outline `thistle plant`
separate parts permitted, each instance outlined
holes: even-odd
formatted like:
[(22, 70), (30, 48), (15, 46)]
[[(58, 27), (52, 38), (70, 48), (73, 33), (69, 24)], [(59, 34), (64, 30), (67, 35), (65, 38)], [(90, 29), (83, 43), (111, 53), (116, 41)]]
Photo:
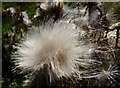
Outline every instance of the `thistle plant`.
[[(53, 12), (53, 10), (57, 8), (57, 9), (60, 8), (60, 10), (59, 14), (64, 14), (65, 11), (69, 11), (64, 9), (64, 12), (62, 9), (61, 4), (62, 4), (63, 7), (63, 3), (60, 4), (47, 4), (42, 3), (40, 6), (43, 10), (47, 12), (52, 11), (51, 13), (44, 16), (47, 16), (48, 23), (45, 23), (45, 25), (37, 27), (33, 27), (32, 29), (25, 38), (19, 45), (17, 52), (17, 53), (14, 58), (16, 63), (18, 66), (23, 68), (23, 70), (30, 70), (37, 74), (34, 76), (30, 85), (30, 88), (35, 87), (37, 88), (42, 86), (47, 87), (52, 86), (52, 82), (59, 80), (63, 77), (67, 78), (74, 77), (78, 80), (85, 79), (94, 79), (98, 80), (102, 79), (103, 80), (107, 79), (111, 81), (115, 81), (115, 77), (119, 77), (119, 69), (113, 69), (114, 67), (112, 66), (115, 61), (114, 53), (109, 53), (112, 52), (109, 47), (109, 45), (102, 44), (101, 42), (100, 46), (97, 41), (100, 40), (97, 38), (102, 37), (101, 33), (100, 35), (93, 34), (100, 30), (98, 30), (93, 27), (95, 27), (99, 28), (98, 25), (100, 24), (96, 23), (95, 26), (92, 22), (92, 26), (89, 20), (91, 19), (97, 20), (97, 18), (91, 18), (87, 11), (81, 12), (86, 14), (79, 16), (75, 18), (70, 18), (74, 16), (67, 17), (67, 19), (73, 19), (71, 22), (67, 20), (60, 20), (56, 21), (58, 19), (53, 19), (54, 21), (51, 21), (51, 19), (56, 17), (56, 12)], [(90, 39), (89, 41), (89, 33), (95, 35), (95, 36), (91, 38), (96, 38), (91, 40), (95, 41), (93, 42), (92, 43)], [(104, 52), (103, 50), (98, 50), (104, 47), (107, 47), (108, 50)], [(95, 14), (91, 12), (91, 14), (92, 14), (96, 15), (92, 17), (98, 17), (98, 14)], [(41, 83), (42, 80), (45, 83)], [(96, 7), (97, 9), (97, 3), (96, 5), (95, 3)], [(68, 16), (70, 15), (68, 12)]]
[(90, 62), (93, 60), (83, 59), (79, 57), (81, 57), (89, 55), (89, 52), (91, 48), (90, 46), (86, 45), (79, 44), (79, 34), (72, 24), (68, 23), (59, 22), (54, 24), (53, 27), (48, 26), (44, 27), (35, 28), (33, 29), (37, 31), (32, 31), (24, 40), (20, 45), (19, 45), (17, 53), (19, 55), (15, 57), (16, 61), (17, 63), (18, 61), (18, 66), (27, 69), (34, 70), (32, 71), (40, 70), (40, 68), (42, 68), (44, 64), (47, 64), (49, 66), (49, 70), (51, 70), (56, 74), (58, 78), (63, 76), (68, 77), (69, 77), (73, 74), (81, 75), (78, 69), (79, 64), (80, 65), (83, 65), (81, 66), (87, 65), (87, 61), (89, 64), (89, 60)]
[[(104, 17), (100, 6), (98, 6), (98, 3), (91, 2), (91, 4), (87, 3), (86, 2), (84, 7), (79, 8), (79, 6), (75, 7), (77, 8), (72, 8), (72, 10), (62, 2), (56, 1), (58, 0), (53, 0), (53, 2), (39, 3), (37, 4), (37, 8), (35, 13), (33, 17), (33, 20), (38, 20), (38, 22), (39, 26), (34, 25), (28, 30), (26, 32), (21, 40), (16, 44), (17, 50), (11, 55), (16, 67), (14, 70), (15, 70), (19, 69), (21, 74), (25, 72), (29, 74), (25, 78), (29, 78), (23, 82), (25, 82), (24, 87), (29, 88), (54, 88), (52, 87), (59, 88), (64, 88), (68, 87), (73, 88), (84, 87), (86, 84), (86, 87), (96, 87), (107, 86), (107, 87), (114, 83), (116, 83), (119, 87), (120, 67), (120, 60), (119, 49), (116, 49), (109, 44), (109, 40), (113, 41), (114, 40), (109, 37), (113, 36), (113, 35), (110, 30), (106, 30), (111, 28), (103, 26), (104, 21), (105, 16)], [(25, 26), (31, 24), (32, 26), (32, 20), (29, 19), (29, 16), (26, 11), (22, 11), (21, 13), (23, 17), (22, 20)], [(118, 37), (114, 31), (114, 38)], [(13, 11), (11, 8), (10, 10), (15, 13), (17, 10)], [(105, 31), (107, 31), (106, 37), (105, 35)], [(108, 13), (103, 13), (107, 16)], [(117, 29), (118, 30), (119, 29), (119, 25), (118, 25)], [(79, 3), (80, 6), (83, 3)], [(96, 5), (92, 7), (91, 6), (91, 5)], [(119, 40), (116, 42), (119, 43)], [(102, 7), (102, 2), (101, 5)]]

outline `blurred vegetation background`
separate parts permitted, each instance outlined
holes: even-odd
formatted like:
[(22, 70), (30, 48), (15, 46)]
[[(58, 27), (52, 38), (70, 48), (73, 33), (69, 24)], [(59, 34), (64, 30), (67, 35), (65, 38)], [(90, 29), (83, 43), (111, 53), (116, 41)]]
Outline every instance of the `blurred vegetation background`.
[[(36, 6), (37, 3), (32, 3), (34, 2), (30, 3), (26, 2), (22, 3), (6, 2), (4, 3), (2, 3), (2, 11), (3, 9), (2, 16), (2, 38), (3, 36), (2, 41), (3, 41), (2, 44), (2, 53), (3, 51), (2, 64), (3, 69), (2, 71), (3, 83), (2, 88), (22, 88), (23, 82), (24, 79), (25, 81), (25, 74), (21, 74), (17, 72), (14, 72), (13, 69), (15, 66), (15, 65), (12, 60), (11, 58), (12, 52), (14, 52), (15, 51), (14, 46), (14, 44), (15, 46), (17, 42), (18, 44), (20, 40), (28, 29), (29, 26), (30, 28), (30, 25), (25, 25), (22, 19), (21, 11), (22, 13), (22, 11), (26, 11), (27, 12), (29, 17), (30, 17), (31, 20), (33, 15), (34, 15)], [(3, 11), (9, 8), (12, 7), (17, 11), (15, 12), (17, 13), (13, 14), (8, 10), (9, 11)]]
[[(38, 21), (41, 19), (36, 17), (35, 18), (36, 10), (38, 7), (39, 3), (37, 2), (3, 2), (2, 5), (2, 78), (2, 88), (23, 88), (23, 81), (27, 80), (27, 76), (26, 78), (27, 73), (26, 73), (19, 72), (22, 70), (18, 69), (16, 71), (16, 66), (12, 58), (11, 60), (11, 55), (16, 51), (16, 47), (15, 47), (22, 39), (26, 34), (28, 31), (30, 27), (39, 25), (41, 21)], [(120, 22), (120, 3), (107, 2), (103, 2), (105, 3), (102, 3), (102, 7), (104, 11), (105, 15), (107, 12), (109, 20), (108, 18), (109, 25), (108, 23), (107, 27), (108, 27), (115, 23)], [(74, 88), (81, 88), (87, 85), (91, 86), (91, 88), (92, 88), (93, 84), (92, 82), (95, 79), (89, 80), (83, 80), (78, 82), (78, 84), (71, 83), (71, 84), (72, 87), (65, 86), (67, 87), (70, 88), (76, 87)], [(69, 7), (74, 8), (79, 5), (80, 7), (81, 8), (89, 4), (83, 3), (83, 2), (78, 4), (76, 1), (76, 3), (70, 2), (65, 2), (63, 3), (69, 6)], [(120, 83), (114, 83), (109, 86), (109, 88), (118, 88)], [(63, 82), (67, 85), (66, 81)], [(27, 18), (26, 14), (27, 12), (28, 16)], [(24, 20), (23, 18), (26, 16), (26, 17)], [(68, 81), (71, 79), (67, 79)], [(69, 83), (68, 85), (70, 85)], [(113, 15), (110, 15), (111, 14)], [(79, 84), (80, 83), (82, 84)]]

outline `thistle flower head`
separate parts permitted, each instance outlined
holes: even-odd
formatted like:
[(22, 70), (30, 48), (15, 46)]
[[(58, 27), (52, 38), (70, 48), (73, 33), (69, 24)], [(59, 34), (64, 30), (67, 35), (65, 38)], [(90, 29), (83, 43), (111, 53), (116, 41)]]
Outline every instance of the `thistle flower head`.
[[(47, 26), (49, 27), (44, 27), (43, 29), (39, 28), (35, 31), (30, 34), (27, 37), (23, 42), (24, 43), (21, 43), (19, 48), (17, 52), (20, 57), (17, 56), (16, 58), (19, 66), (25, 68), (29, 69), (38, 70), (45, 64), (48, 64), (51, 69), (58, 77), (65, 76), (69, 76), (73, 73), (77, 73), (78, 72), (76, 69), (76, 62), (81, 60), (79, 60), (80, 55), (85, 53), (85, 52), (89, 50), (89, 49), (86, 45), (86, 47), (79, 46), (79, 42), (77, 36), (78, 38), (78, 33), (76, 29), (75, 31), (73, 24), (63, 23), (56, 23), (53, 27)], [(83, 59), (82, 62), (83, 64)]]
[(23, 22), (27, 25), (32, 23), (28, 16), (29, 15), (25, 12), (27, 11), (23, 11), (22, 14), (23, 18)]
[(11, 7), (9, 8), (6, 9), (6, 10), (11, 12), (11, 14), (14, 14), (16, 12), (15, 8)]
[(119, 78), (120, 74), (120, 69), (119, 64), (117, 67), (116, 65), (112, 66), (111, 63), (107, 70), (105, 69), (103, 69), (99, 76), (105, 78), (106, 78), (112, 82), (112, 81), (117, 82), (117, 80), (115, 79)]

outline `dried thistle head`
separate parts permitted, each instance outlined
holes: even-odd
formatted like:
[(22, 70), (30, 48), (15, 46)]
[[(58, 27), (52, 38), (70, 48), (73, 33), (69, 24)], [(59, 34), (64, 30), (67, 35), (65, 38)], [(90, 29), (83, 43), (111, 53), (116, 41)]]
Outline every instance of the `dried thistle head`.
[[(97, 80), (99, 84), (101, 86), (106, 85), (104, 86), (109, 86), (114, 84), (116, 84), (114, 83), (119, 84), (120, 78), (120, 65), (118, 64), (117, 66), (116, 64), (114, 65), (110, 64), (107, 68), (103, 68), (96, 77), (97, 78), (96, 82)], [(100, 82), (101, 83), (99, 83), (99, 82)]]
[(35, 31), (30, 34), (27, 37), (20, 45), (20, 46), (18, 49), (17, 54), (21, 57), (16, 56), (15, 58), (18, 63), (18, 67), (21, 67), (32, 70), (38, 70), (43, 67), (44, 64), (46, 64), (50, 67), (50, 71), (51, 70), (56, 74), (58, 78), (63, 76), (67, 77), (74, 73), (80, 74), (79, 73), (77, 67), (78, 62), (79, 64), (80, 65), (87, 64), (85, 59), (85, 63), (83, 59), (78, 58), (81, 56), (81, 57), (85, 55), (83, 54), (87, 55), (86, 52), (88, 52), (89, 48), (90, 47), (83, 45), (85, 46), (80, 45), (79, 42), (78, 37), (78, 33), (70, 23), (63, 23), (59, 22), (61, 23), (57, 23), (52, 27), (48, 26), (42, 28), (44, 29), (39, 28)]
[(44, 20), (46, 22), (50, 20), (51, 19), (53, 19), (55, 21), (61, 18), (63, 14), (63, 1), (59, 0), (52, 0), (51, 2), (47, 1), (49, 2), (44, 2), (39, 4), (37, 9), (36, 10), (36, 14), (34, 16), (35, 20), (37, 17), (39, 21), (40, 20), (41, 21), (42, 19), (42, 23)]

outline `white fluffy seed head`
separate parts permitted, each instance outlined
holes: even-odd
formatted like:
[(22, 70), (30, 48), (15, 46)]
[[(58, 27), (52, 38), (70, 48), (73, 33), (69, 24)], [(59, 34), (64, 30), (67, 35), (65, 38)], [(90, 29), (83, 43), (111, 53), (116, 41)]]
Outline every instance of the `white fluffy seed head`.
[[(78, 72), (76, 68), (76, 61), (79, 61), (79, 56), (85, 52), (82, 47), (83, 46), (79, 46), (79, 42), (77, 38), (78, 37), (78, 33), (71, 24), (65, 23), (57, 23), (52, 27), (44, 27), (43, 29), (39, 28), (38, 28), (39, 30), (33, 32), (28, 36), (27, 37), (20, 46), (17, 52), (20, 56), (21, 57), (16, 57), (16, 59), (18, 63), (19, 66), (27, 69), (38, 70), (45, 64), (51, 65), (50, 66), (52, 71), (59, 77), (66, 76), (64, 77), (69, 76), (73, 73), (77, 73)], [(86, 48), (85, 47), (86, 51), (88, 50), (87, 46)], [(83, 50), (83, 52), (81, 51)], [(83, 64), (83, 61), (82, 62)]]
[(50, 29), (45, 29), (41, 31), (38, 33), (36, 32), (30, 35), (21, 46), (18, 51), (18, 55), (19, 54), (23, 57), (17, 58), (19, 61), (19, 66), (23, 66), (23, 67), (32, 69), (39, 70), (42, 65), (47, 63), (51, 64), (52, 68), (52, 69), (58, 76), (69, 75), (74, 72), (75, 64), (75, 59), (79, 58), (78, 57), (78, 47), (76, 47), (77, 45), (77, 40), (74, 35), (75, 35), (75, 32), (73, 30), (69, 29), (63, 30), (65, 29), (54, 29), (48, 30)]

